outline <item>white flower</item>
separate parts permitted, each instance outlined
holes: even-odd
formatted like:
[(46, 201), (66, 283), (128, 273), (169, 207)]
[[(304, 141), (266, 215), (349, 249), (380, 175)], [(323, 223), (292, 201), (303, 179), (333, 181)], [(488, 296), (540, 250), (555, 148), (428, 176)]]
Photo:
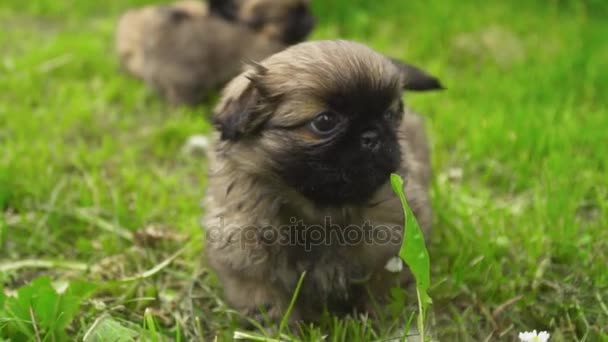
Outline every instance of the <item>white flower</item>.
[(533, 332), (525, 332), (519, 333), (519, 335), (518, 336), (521, 342), (547, 342), (549, 339), (550, 335), (547, 331), (542, 331), (538, 334), (536, 330), (531, 331)]
[(403, 263), (400, 257), (399, 256), (395, 256), (388, 260), (388, 261), (385, 266), (385, 269), (390, 272), (395, 273), (401, 272), (403, 268)]
[(189, 155), (204, 155), (209, 148), (210, 144), (208, 136), (198, 134), (197, 135), (193, 135), (189, 137), (187, 141), (182, 148), (182, 152)]

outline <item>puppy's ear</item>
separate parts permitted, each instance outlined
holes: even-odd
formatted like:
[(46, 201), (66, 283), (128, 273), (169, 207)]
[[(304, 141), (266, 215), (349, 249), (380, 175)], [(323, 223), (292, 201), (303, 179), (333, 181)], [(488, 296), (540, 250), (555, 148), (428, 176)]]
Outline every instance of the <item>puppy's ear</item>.
[(218, 16), (230, 21), (235, 21), (237, 18), (237, 13), (238, 11), (236, 3), (232, 0), (208, 0), (209, 12), (213, 15)]
[(402, 76), (403, 83), (402, 86), (404, 90), (421, 91), (428, 91), (445, 89), (438, 78), (433, 76), (418, 68), (410, 64), (400, 61), (396, 59), (390, 58), (393, 63), (399, 70)]
[(255, 70), (251, 70), (239, 76), (224, 88), (223, 98), (216, 108), (213, 117), (213, 123), (216, 128), (221, 134), (221, 139), (236, 141), (257, 131), (268, 119), (270, 112), (264, 105), (264, 92), (259, 82), (260, 79), (266, 71), (264, 67), (256, 65)]
[(158, 8), (161, 14), (165, 16), (174, 23), (178, 23), (182, 21), (191, 17), (190, 13), (185, 10), (180, 8), (176, 8), (168, 5), (163, 5)]

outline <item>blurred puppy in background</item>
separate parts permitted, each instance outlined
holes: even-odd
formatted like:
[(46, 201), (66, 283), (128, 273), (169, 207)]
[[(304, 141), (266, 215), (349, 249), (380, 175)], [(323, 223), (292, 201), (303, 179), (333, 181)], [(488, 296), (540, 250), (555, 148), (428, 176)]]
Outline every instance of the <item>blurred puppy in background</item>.
[(279, 41), (287, 45), (291, 45), (303, 41), (314, 27), (314, 19), (310, 11), (310, 0), (209, 0), (209, 4), (211, 11), (222, 17), (235, 22), (242, 23), (246, 25), (256, 32), (274, 41)]
[(149, 6), (129, 11), (120, 18), (116, 33), (116, 48), (121, 64), (125, 71), (144, 81), (156, 90), (172, 104), (177, 105), (185, 104), (193, 105), (203, 101), (210, 91), (221, 86), (242, 70), (242, 63), (248, 60), (259, 60), (283, 49), (288, 45), (304, 40), (314, 27), (314, 21), (309, 8), (309, 0), (211, 0), (207, 3), (193, 0), (183, 0), (166, 5)]
[(442, 88), (438, 79), (411, 65), (392, 60), (361, 44), (344, 41), (319, 41), (298, 44), (255, 64), (227, 85), (213, 116), (218, 134), (210, 155), (208, 184), (205, 207), (206, 251), (209, 263), (218, 275), (229, 303), (247, 316), (281, 319), (303, 271), (307, 273), (292, 315), (291, 320), (316, 321), (326, 308), (333, 313), (369, 312), (387, 299), (390, 288), (399, 284), (407, 274), (386, 265), (398, 254), (402, 238), (403, 216), (399, 200), (392, 192), (389, 182), (390, 173), (397, 172), (406, 180), (405, 191), (409, 203), (426, 234), (430, 231), (431, 215), (428, 191), (431, 174), (428, 145), (422, 119), (403, 107), (402, 90), (432, 90)]

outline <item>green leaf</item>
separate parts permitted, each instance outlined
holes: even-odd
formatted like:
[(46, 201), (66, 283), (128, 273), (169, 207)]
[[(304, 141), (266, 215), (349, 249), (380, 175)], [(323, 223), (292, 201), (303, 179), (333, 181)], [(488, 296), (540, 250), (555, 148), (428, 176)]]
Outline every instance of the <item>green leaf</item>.
[(405, 217), (404, 236), (402, 244), (400, 248), (399, 255), (410, 269), (414, 276), (417, 287), (422, 295), (424, 307), (432, 302), (427, 292), (430, 286), (430, 259), (422, 231), (412, 211), (407, 202), (404, 190), (404, 183), (402, 178), (396, 174), (391, 174), (391, 186), (400, 199)]
[(82, 301), (94, 291), (95, 286), (88, 283), (78, 282), (68, 285), (63, 293), (59, 293), (52, 285), (50, 278), (42, 277), (34, 280), (29, 284), (18, 289), (16, 297), (4, 297), (4, 308), (7, 318), (7, 329), (17, 332), (29, 338), (34, 338), (37, 331), (43, 339), (49, 337), (56, 340), (66, 339), (65, 330), (78, 310)]
[(408, 204), (404, 191), (404, 183), (402, 178), (396, 174), (391, 174), (391, 185), (401, 202), (404, 215), (404, 231), (402, 244), (399, 253), (400, 258), (404, 261), (411, 271), (415, 279), (418, 299), (419, 312), (418, 319), (418, 329), (421, 335), (421, 340), (425, 342), (425, 319), (427, 310), (432, 301), (428, 294), (428, 290), (430, 286), (430, 260), (422, 231), (411, 209)]
[(86, 342), (108, 341), (121, 342), (126, 342), (135, 340), (139, 335), (138, 331), (123, 325), (109, 316), (101, 316), (84, 336), (83, 341)]
[(88, 298), (96, 290), (96, 286), (94, 284), (86, 282), (75, 281), (70, 283), (64, 293), (59, 296), (58, 304), (51, 317), (56, 321), (50, 325), (51, 331), (57, 331), (63, 333), (63, 332), (73, 319), (78, 311), (84, 299)]
[(54, 292), (49, 278), (45, 277), (35, 279), (29, 284), (18, 289), (16, 297), (11, 297), (6, 299), (5, 309), (10, 319), (8, 326), (29, 338), (35, 338), (34, 323), (39, 328), (44, 315), (41, 311), (47, 311), (42, 306), (40, 298), (49, 298), (49, 292)]
[(399, 197), (405, 218), (405, 222), (403, 236), (403, 241), (399, 250), (399, 255), (410, 269), (416, 280), (416, 286), (422, 295), (425, 307), (432, 302), (428, 294), (428, 290), (431, 285), (431, 263), (422, 232), (414, 214), (409, 206), (405, 197), (403, 179), (398, 175), (393, 173), (391, 176), (391, 185), (394, 191)]
[(89, 297), (98, 289), (98, 285), (90, 282), (82, 281), (71, 281), (65, 293), (68, 296), (74, 297), (80, 300), (85, 299)]

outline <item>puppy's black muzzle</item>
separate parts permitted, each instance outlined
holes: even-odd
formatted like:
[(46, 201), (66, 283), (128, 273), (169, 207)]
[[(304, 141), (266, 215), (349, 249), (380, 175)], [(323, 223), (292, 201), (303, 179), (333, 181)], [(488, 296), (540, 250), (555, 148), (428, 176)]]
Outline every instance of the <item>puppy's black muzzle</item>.
[(381, 143), (380, 140), (380, 136), (377, 130), (371, 130), (364, 132), (361, 136), (361, 145), (364, 149), (373, 152), (377, 152), (380, 147)]

